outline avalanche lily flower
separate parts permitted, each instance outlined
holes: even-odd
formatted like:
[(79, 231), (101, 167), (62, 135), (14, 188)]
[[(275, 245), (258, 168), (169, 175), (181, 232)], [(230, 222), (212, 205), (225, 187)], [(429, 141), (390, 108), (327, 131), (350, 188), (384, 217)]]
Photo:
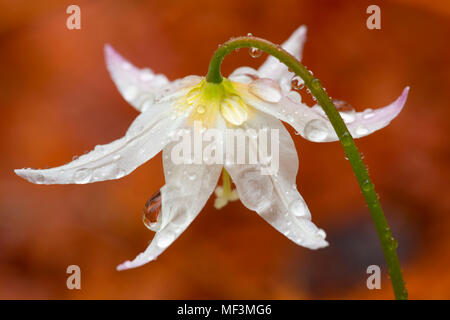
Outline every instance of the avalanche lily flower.
[[(112, 78), (125, 100), (141, 113), (130, 126), (125, 136), (106, 145), (98, 146), (92, 151), (63, 166), (43, 170), (23, 169), (14, 170), (17, 175), (35, 184), (82, 184), (122, 178), (163, 150), (165, 184), (160, 191), (161, 211), (152, 228), (156, 233), (148, 248), (134, 259), (118, 266), (118, 270), (134, 268), (156, 259), (192, 222), (215, 190), (217, 197), (215, 206), (219, 208), (238, 197), (246, 207), (256, 212), (276, 229), (297, 244), (314, 250), (329, 245), (325, 239), (325, 232), (312, 223), (309, 209), (296, 187), (296, 179), (299, 163), (293, 140), (281, 121), (289, 124), (305, 139), (316, 142), (328, 142), (339, 140), (320, 106), (309, 107), (302, 102), (299, 94), (292, 89), (291, 82), (295, 75), (273, 57), (269, 57), (258, 70), (247, 67), (239, 68), (220, 84), (208, 83), (203, 77), (191, 76), (170, 82), (164, 75), (156, 74), (151, 69), (137, 69), (106, 44), (105, 51), (106, 63)], [(279, 129), (279, 171), (272, 174), (260, 174), (261, 164), (209, 163), (197, 163), (175, 164), (169, 158), (176, 144), (171, 137), (176, 130), (192, 128), (194, 121), (200, 121), (206, 127), (224, 131), (228, 128), (257, 129)], [(409, 88), (405, 88), (400, 97), (388, 106), (376, 110), (368, 109), (362, 112), (352, 110), (340, 112), (354, 138), (360, 138), (384, 127), (400, 113), (407, 97)], [(281, 46), (300, 60), (307, 30), (303, 25)], [(236, 186), (236, 190), (227, 194), (221, 187), (215, 188), (224, 167)], [(223, 148), (223, 141), (215, 141), (217, 148)]]

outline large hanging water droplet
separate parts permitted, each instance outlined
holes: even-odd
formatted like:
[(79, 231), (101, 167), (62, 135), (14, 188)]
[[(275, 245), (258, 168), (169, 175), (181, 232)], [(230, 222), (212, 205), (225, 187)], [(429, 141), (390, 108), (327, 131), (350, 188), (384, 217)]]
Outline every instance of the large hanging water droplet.
[(294, 90), (299, 90), (303, 89), (304, 85), (304, 82), (302, 78), (298, 76), (294, 76), (291, 81), (291, 88)]
[(269, 79), (258, 79), (254, 81), (249, 85), (249, 91), (258, 97), (268, 102), (275, 103), (280, 101), (282, 97), (281, 90), (280, 86), (275, 82)]
[(143, 222), (145, 226), (149, 229), (153, 231), (155, 231), (159, 221), (160, 221), (161, 205), (161, 192), (159, 191), (152, 195), (146, 203), (143, 210)]
[(249, 49), (249, 55), (253, 58), (257, 58), (261, 56), (262, 55), (262, 51), (261, 50), (257, 48), (252, 47), (250, 48)]

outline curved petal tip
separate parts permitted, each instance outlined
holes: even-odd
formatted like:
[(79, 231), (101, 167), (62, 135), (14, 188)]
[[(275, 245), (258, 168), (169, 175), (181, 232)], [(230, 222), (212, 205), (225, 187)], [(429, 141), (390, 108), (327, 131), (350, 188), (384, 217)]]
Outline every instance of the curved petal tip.
[(37, 184), (46, 184), (44, 177), (40, 171), (42, 170), (35, 170), (27, 168), (22, 168), (24, 169), (14, 169), (14, 173), (18, 176), (32, 183)]
[(405, 104), (408, 97), (408, 95), (410, 88), (409, 86), (406, 86), (403, 90), (401, 95), (391, 104), (396, 107), (394, 108), (399, 110), (397, 111), (400, 112)]

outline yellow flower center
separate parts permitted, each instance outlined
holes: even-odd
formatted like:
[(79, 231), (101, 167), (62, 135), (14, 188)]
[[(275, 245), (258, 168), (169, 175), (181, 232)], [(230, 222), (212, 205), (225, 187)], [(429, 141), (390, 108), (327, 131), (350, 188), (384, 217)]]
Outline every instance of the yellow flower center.
[(234, 125), (240, 125), (247, 120), (249, 112), (249, 108), (244, 102), (238, 93), (231, 81), (225, 79), (219, 84), (206, 82), (204, 78), (200, 83), (194, 86), (188, 93), (188, 94), (180, 99), (177, 104), (181, 112), (192, 109), (189, 120), (193, 123), (195, 121), (201, 121), (205, 127), (210, 127), (214, 126), (219, 111), (228, 122)]

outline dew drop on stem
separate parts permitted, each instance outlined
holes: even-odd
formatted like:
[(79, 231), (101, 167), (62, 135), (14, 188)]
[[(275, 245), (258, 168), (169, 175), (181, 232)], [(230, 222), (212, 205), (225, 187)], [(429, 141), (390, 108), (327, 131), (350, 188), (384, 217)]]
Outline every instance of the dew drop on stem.
[(304, 82), (302, 78), (298, 76), (294, 76), (291, 81), (291, 88), (294, 90), (299, 90), (303, 89), (304, 85)]
[(261, 50), (257, 48), (252, 47), (250, 48), (249, 49), (249, 55), (253, 58), (257, 58), (261, 56), (262, 55), (262, 51)]

